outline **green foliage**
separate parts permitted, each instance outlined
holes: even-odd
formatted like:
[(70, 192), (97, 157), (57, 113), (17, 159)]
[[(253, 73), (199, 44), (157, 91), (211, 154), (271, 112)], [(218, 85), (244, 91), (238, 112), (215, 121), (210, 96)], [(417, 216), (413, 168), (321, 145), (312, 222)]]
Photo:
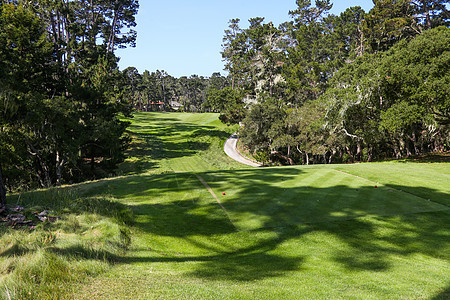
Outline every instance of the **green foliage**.
[[(264, 18), (251, 18), (247, 29), (239, 28), (239, 19), (231, 19), (229, 29), (225, 30), (223, 56), (233, 81), (233, 88), (244, 91), (259, 103), (245, 113), (246, 127), (242, 128), (244, 142), (251, 150), (270, 149), (279, 157), (290, 163), (299, 162), (341, 162), (346, 154), (350, 160), (367, 160), (416, 155), (431, 151), (443, 151), (448, 143), (449, 106), (449, 49), (448, 28), (439, 25), (448, 25), (448, 12), (443, 1), (403, 1), (385, 0), (375, 1), (373, 9), (366, 13), (359, 7), (350, 7), (339, 15), (327, 15), (332, 6), (331, 1), (296, 1), (297, 8), (289, 12), (293, 20), (282, 24), (277, 28), (273, 28), (272, 23), (264, 23)], [(278, 100), (284, 113), (274, 115), (270, 107), (263, 104), (268, 95)], [(272, 113), (276, 118), (264, 117)], [(250, 120), (266, 120), (259, 123)]]
[(411, 3), (411, 1), (403, 0), (398, 1), (394, 0), (381, 0), (374, 2), (375, 6), (366, 16), (363, 23), (364, 33), (368, 40), (372, 52), (383, 51), (388, 49), (401, 39), (409, 39), (419, 33), (419, 27), (414, 17), (414, 7)]
[(241, 91), (235, 90), (229, 87), (220, 90), (214, 89), (209, 90), (207, 96), (207, 100), (204, 104), (204, 108), (209, 108), (213, 111), (222, 112), (219, 118), (223, 123), (230, 124), (238, 124), (243, 118), (245, 113), (245, 109), (244, 104), (242, 100), (243, 94)]
[(219, 73), (213, 73), (211, 77), (205, 77), (196, 75), (184, 76), (177, 78), (173, 77), (163, 70), (156, 70), (156, 72), (150, 72), (146, 69), (141, 75), (135, 67), (127, 67), (119, 77), (125, 87), (120, 91), (116, 91), (121, 94), (120, 100), (128, 104), (131, 109), (138, 111), (174, 111), (172, 110), (197, 112), (214, 111), (217, 110), (209, 105), (207, 99), (209, 93), (214, 90), (220, 90), (229, 86), (229, 78), (223, 76)]
[(251, 106), (247, 115), (243, 121), (243, 128), (240, 129), (240, 137), (244, 143), (248, 146), (251, 152), (266, 151), (269, 149), (275, 132), (278, 127), (278, 122), (281, 122), (284, 118), (285, 112), (277, 99), (269, 98), (265, 101)]
[(409, 42), (400, 42), (385, 53), (365, 56), (354, 63), (343, 68), (333, 77), (332, 86), (322, 99), (326, 104), (326, 119), (328, 128), (347, 139), (347, 145), (364, 146), (368, 148), (370, 153), (380, 157), (389, 156), (385, 151), (390, 148), (396, 157), (422, 153), (430, 149), (440, 152), (448, 134), (448, 105), (449, 81), (447, 69), (449, 65), (448, 46), (450, 41), (448, 28), (440, 27), (425, 32)]
[(380, 128), (388, 131), (395, 134), (397, 133), (401, 133), (408, 130), (413, 125), (422, 121), (423, 114), (423, 110), (417, 105), (410, 105), (406, 102), (394, 103), (390, 108), (385, 111), (381, 112), (380, 118), (381, 118), (380, 124)]
[[(119, 120), (119, 114), (127, 115), (129, 111), (120, 93), (115, 94), (120, 88), (120, 73), (117, 67), (117, 59), (113, 53), (115, 48), (134, 43), (135, 35), (132, 30), (127, 33), (121, 32), (122, 27), (135, 26), (134, 17), (138, 6), (136, 1), (102, 2), (98, 7), (98, 18), (91, 20), (90, 5), (75, 2), (15, 1), (0, 5), (0, 59), (1, 63), (0, 82), (0, 140), (2, 144), (0, 151), (6, 185), (11, 190), (41, 186), (45, 187), (106, 176), (113, 173), (118, 163), (124, 160), (123, 153), (129, 140), (124, 133), (128, 124)], [(90, 24), (90, 29), (80, 28), (81, 24)], [(57, 30), (55, 23), (65, 25)], [(99, 35), (103, 43), (99, 43)]]
[(263, 165), (269, 161), (270, 155), (269, 151), (265, 150), (267, 151), (258, 151), (253, 154), (253, 156), (257, 161), (262, 163)]

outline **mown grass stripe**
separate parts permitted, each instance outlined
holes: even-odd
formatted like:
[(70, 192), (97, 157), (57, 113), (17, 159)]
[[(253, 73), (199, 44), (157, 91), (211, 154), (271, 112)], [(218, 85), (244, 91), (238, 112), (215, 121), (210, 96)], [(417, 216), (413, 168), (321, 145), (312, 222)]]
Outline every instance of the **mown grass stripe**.
[(361, 179), (373, 183), (371, 184), (376, 184), (376, 186), (388, 188), (397, 192), (409, 194), (410, 195), (416, 197), (425, 201), (434, 203), (440, 205), (442, 205), (442, 203), (437, 202), (433, 201), (430, 199), (426, 199), (422, 197), (412, 193), (404, 190), (400, 190), (388, 185), (382, 183), (376, 182), (372, 180), (356, 175), (350, 173), (335, 169), (332, 170), (334, 170), (340, 173), (341, 173)]
[(216, 195), (212, 189), (208, 184), (200, 175), (196, 174), (195, 174), (198, 179), (205, 187), (217, 202), (222, 209), (225, 213), (226, 214), (228, 219), (233, 226), (238, 230), (238, 229), (234, 223), (233, 222), (230, 215), (226, 209), (222, 204), (220, 200)]

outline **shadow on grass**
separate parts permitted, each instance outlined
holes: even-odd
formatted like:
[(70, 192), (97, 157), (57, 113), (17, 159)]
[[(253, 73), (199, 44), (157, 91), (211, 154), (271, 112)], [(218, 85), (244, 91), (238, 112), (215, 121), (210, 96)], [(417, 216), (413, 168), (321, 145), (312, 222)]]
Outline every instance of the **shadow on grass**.
[[(222, 140), (228, 139), (229, 133), (225, 131), (216, 129), (216, 127), (187, 124), (175, 119), (171, 119), (171, 121), (165, 120), (163, 126), (159, 126), (155, 123), (146, 125), (134, 124), (130, 126), (130, 133), (135, 137), (133, 141), (132, 147), (127, 154), (127, 156), (134, 158), (123, 163), (120, 167), (123, 173), (128, 174), (142, 173), (156, 167), (156, 161), (163, 159), (168, 159), (192, 156), (201, 151), (207, 150), (211, 144), (210, 138), (216, 138)], [(159, 117), (156, 121), (161, 121)], [(204, 138), (209, 138), (206, 142)]]
[[(154, 236), (176, 238), (204, 250), (203, 254), (189, 255), (163, 254), (148, 250), (148, 255), (134, 255), (130, 252), (123, 256), (113, 258), (119, 263), (170, 263), (196, 262), (190, 275), (203, 279), (216, 280), (250, 281), (279, 276), (291, 271), (301, 271), (308, 256), (300, 251), (283, 255), (278, 249), (287, 242), (294, 243), (311, 234), (322, 233), (330, 235), (337, 239), (342, 246), (329, 245), (333, 248), (332, 261), (350, 271), (363, 271), (384, 272), (392, 268), (392, 255), (404, 257), (414, 254), (421, 254), (440, 259), (448, 259), (448, 229), (450, 225), (450, 213), (448, 207), (437, 203), (439, 199), (446, 199), (447, 195), (431, 188), (398, 186), (374, 188), (366, 182), (355, 185), (342, 183), (319, 187), (309, 184), (301, 185), (302, 181), (313, 175), (318, 182), (333, 181), (332, 176), (343, 176), (332, 170), (325, 170), (323, 174), (319, 170), (307, 171), (296, 168), (273, 168), (209, 172), (200, 174), (216, 192), (227, 188), (227, 195), (220, 198), (233, 223), (192, 173), (182, 173), (141, 176), (130, 176), (75, 186), (80, 195), (92, 197), (104, 194), (126, 201), (133, 201), (129, 205), (135, 216), (134, 229)], [(68, 249), (67, 256), (78, 252), (83, 257), (98, 259), (105, 257), (105, 253), (92, 253), (87, 249)], [(242, 243), (228, 242), (227, 236), (244, 234), (246, 238)], [(420, 197), (424, 194), (428, 195), (427, 199)], [(198, 240), (199, 236), (208, 238)], [(298, 247), (303, 247), (300, 241)]]
[(450, 286), (448, 286), (445, 290), (440, 293), (432, 298), (432, 300), (446, 300), (450, 299)]
[[(228, 188), (227, 196), (219, 197), (233, 222), (233, 224), (192, 173), (165, 174), (153, 176), (133, 176), (102, 182), (86, 191), (86, 195), (104, 192), (118, 198), (133, 198), (131, 207), (136, 217), (135, 228), (152, 235), (177, 238), (214, 254), (210, 255), (179, 256), (173, 255), (156, 256), (151, 252), (146, 256), (135, 257), (131, 255), (120, 258), (120, 263), (151, 262), (201, 262), (190, 275), (205, 279), (249, 281), (281, 275), (287, 271), (300, 271), (305, 260), (303, 255), (285, 256), (278, 254), (277, 249), (286, 242), (297, 240), (308, 234), (320, 232), (333, 235), (346, 247), (336, 247), (332, 258), (336, 263), (351, 271), (355, 270), (381, 272), (389, 270), (392, 266), (391, 255), (407, 257), (413, 254), (421, 254), (444, 260), (448, 254), (448, 230), (450, 223), (448, 206), (440, 205), (438, 200), (449, 196), (431, 188), (398, 186), (375, 188), (368, 183), (360, 183), (360, 187), (340, 184), (324, 187), (302, 186), (300, 179), (310, 175), (298, 168), (272, 168), (268, 169), (237, 170), (222, 172), (209, 172), (200, 174), (216, 192)], [(250, 241), (238, 246), (219, 242), (214, 237), (240, 233), (248, 232)], [(196, 235), (215, 239), (213, 244), (196, 240)], [(319, 181), (330, 180), (330, 172), (317, 175)], [(267, 237), (257, 237), (266, 231), (274, 234)], [(422, 198), (423, 194), (427, 194), (430, 200)]]
[(68, 247), (62, 248), (49, 247), (47, 250), (59, 255), (62, 255), (71, 258), (81, 259), (81, 258), (85, 259), (106, 261), (111, 263), (116, 262), (120, 262), (121, 256), (104, 249), (95, 249), (80, 245), (76, 245)]

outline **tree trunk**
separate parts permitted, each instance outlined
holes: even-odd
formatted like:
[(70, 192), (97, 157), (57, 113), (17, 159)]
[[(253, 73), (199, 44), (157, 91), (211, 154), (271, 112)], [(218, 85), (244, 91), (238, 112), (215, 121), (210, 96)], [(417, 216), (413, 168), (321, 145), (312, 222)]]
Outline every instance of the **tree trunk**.
[(28, 149), (28, 153), (36, 157), (41, 167), (43, 174), (41, 185), (46, 188), (51, 187), (51, 180), (49, 171), (48, 167), (46, 163), (41, 157), (39, 154), (39, 152), (31, 143), (27, 141)]
[(3, 184), (2, 170), (1, 159), (0, 162), (0, 208), (4, 208), (6, 205), (6, 189), (4, 183)]
[(336, 150), (333, 150), (330, 155), (328, 159), (328, 163), (331, 164), (332, 163), (332, 159), (334, 156), (336, 152), (334, 151)]
[(367, 161), (370, 162), (372, 161), (372, 157), (373, 149), (372, 147), (369, 147), (368, 152), (368, 156)]
[(357, 144), (357, 148), (356, 157), (358, 161), (362, 161), (362, 149), (361, 144), (358, 140)]
[(57, 177), (56, 180), (56, 184), (57, 186), (61, 186), (62, 182), (62, 169), (65, 164), (65, 160), (64, 157), (61, 161), (60, 155), (58, 150), (56, 153), (56, 173)]
[(117, 24), (118, 16), (119, 13), (122, 7), (120, 6), (115, 10), (114, 14), (113, 23), (112, 21), (112, 26), (109, 38), (108, 40), (107, 53), (113, 52), (114, 51), (115, 33), (115, 29)]
[(417, 155), (419, 155), (420, 151), (418, 147), (417, 142), (416, 132), (414, 130), (411, 137), (410, 138), (410, 139), (413, 145), (414, 150), (414, 154)]

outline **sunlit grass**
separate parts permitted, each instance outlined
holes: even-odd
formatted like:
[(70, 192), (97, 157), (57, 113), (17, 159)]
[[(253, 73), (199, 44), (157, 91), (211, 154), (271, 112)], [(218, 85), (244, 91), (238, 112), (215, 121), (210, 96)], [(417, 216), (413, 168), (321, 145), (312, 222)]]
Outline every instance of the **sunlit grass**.
[[(236, 129), (219, 124), (216, 114), (142, 113), (135, 116), (131, 129), (135, 137), (131, 156), (121, 168), (124, 176), (76, 185), (59, 190), (39, 191), (22, 196), (19, 201), (40, 209), (51, 207), (64, 218), (54, 224), (48, 224), (30, 234), (21, 232), (3, 232), (1, 249), (7, 253), (0, 257), (0, 278), (7, 288), (0, 288), (4, 297), (38, 299), (73, 298), (82, 299), (447, 299), (449, 294), (450, 278), (449, 182), (450, 170), (447, 163), (384, 163), (263, 168), (249, 168), (231, 161), (222, 152), (223, 140)], [(212, 189), (223, 208), (196, 177), (200, 175)]]
[[(123, 261), (104, 276), (97, 277), (88, 284), (80, 286), (77, 298), (120, 299), (132, 298), (147, 299), (161, 298), (176, 299), (318, 299), (326, 298), (389, 299), (445, 298), (448, 294), (450, 263), (448, 198), (449, 193), (447, 181), (450, 171), (447, 164), (404, 164), (390, 163), (250, 169), (222, 170), (207, 161), (196, 160), (209, 151), (200, 151), (193, 155), (187, 150), (183, 155), (172, 157), (167, 153), (158, 166), (159, 175), (148, 174), (117, 179), (95, 185), (94, 193), (108, 193), (131, 207), (136, 215), (133, 244)], [(204, 125), (200, 115), (176, 115), (168, 123), (160, 121), (163, 115), (142, 116), (138, 122), (173, 128), (183, 118), (196, 117), (198, 122)], [(181, 134), (179, 126), (170, 136), (161, 138), (161, 146), (172, 150), (174, 140), (191, 135), (188, 130)], [(227, 212), (222, 209), (192, 172), (198, 172), (211, 187)], [(222, 161), (221, 146), (212, 157), (217, 161)], [(161, 137), (166, 129), (154, 135)]]
[[(51, 190), (36, 191), (10, 197), (9, 200), (25, 207), (24, 211), (20, 212), (37, 224), (35, 229), (24, 228), (20, 229), (15, 229), (0, 227), (0, 274), (0, 294), (2, 299), (56, 299), (63, 298), (72, 292), (73, 283), (102, 273), (109, 269), (118, 258), (125, 253), (131, 241), (129, 228), (125, 225), (131, 223), (133, 219), (131, 210), (111, 197), (102, 196), (98, 197), (81, 197), (75, 190), (67, 189), (49, 189)], [(46, 222), (42, 223), (35, 218), (33, 211), (50, 210), (52, 216), (56, 216), (60, 219), (53, 223)]]
[(185, 172), (240, 168), (246, 168), (226, 156), (223, 150), (223, 142), (238, 128), (234, 126), (228, 126), (221, 123), (218, 119), (219, 114), (177, 113), (137, 113), (131, 121), (130, 131), (133, 137), (132, 146), (129, 151), (129, 158), (120, 167), (121, 174), (140, 174), (144, 173), (155, 174), (174, 172)]

